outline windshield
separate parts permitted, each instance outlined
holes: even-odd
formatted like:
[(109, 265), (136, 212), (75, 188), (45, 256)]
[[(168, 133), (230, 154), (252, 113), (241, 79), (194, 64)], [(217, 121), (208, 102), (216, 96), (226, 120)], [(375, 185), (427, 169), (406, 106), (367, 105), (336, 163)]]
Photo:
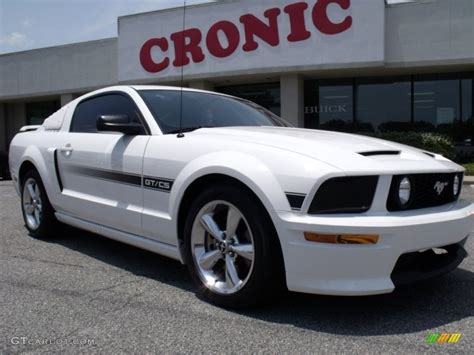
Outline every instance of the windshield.
[[(256, 104), (245, 100), (209, 93), (174, 90), (140, 90), (139, 93), (144, 100), (164, 134), (176, 133), (180, 131), (189, 131), (205, 127), (255, 126), (278, 126), (289, 127), (290, 125), (282, 119), (271, 112)], [(182, 124), (180, 128), (181, 100), (183, 109), (182, 116)]]

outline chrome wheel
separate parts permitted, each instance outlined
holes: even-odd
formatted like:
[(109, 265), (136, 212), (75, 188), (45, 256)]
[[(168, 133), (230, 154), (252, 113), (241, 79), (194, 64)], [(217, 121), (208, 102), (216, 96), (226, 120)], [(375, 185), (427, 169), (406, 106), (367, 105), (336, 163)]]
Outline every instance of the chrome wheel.
[(25, 222), (30, 229), (34, 230), (38, 229), (41, 223), (42, 218), (43, 214), (43, 209), (40, 190), (37, 182), (33, 178), (29, 178), (25, 183), (23, 189), (23, 197), (22, 199)]
[(254, 264), (254, 240), (247, 221), (241, 212), (233, 205), (225, 201), (212, 201), (200, 209), (193, 222), (191, 233), (191, 250), (194, 263), (200, 279), (206, 287), (217, 293), (227, 295), (235, 293), (244, 287), (251, 276)]

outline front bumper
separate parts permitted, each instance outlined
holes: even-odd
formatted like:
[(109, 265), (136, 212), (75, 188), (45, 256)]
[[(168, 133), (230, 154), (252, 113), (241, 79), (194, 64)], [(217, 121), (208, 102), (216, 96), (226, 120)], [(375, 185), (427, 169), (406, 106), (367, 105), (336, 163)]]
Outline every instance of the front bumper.
[(468, 255), (464, 248), (467, 237), (459, 243), (446, 246), (438, 250), (430, 249), (423, 251), (413, 252), (404, 254), (399, 258), (391, 275), (391, 279), (396, 287), (428, 279), (434, 278), (454, 270), (463, 260)]
[[(364, 295), (388, 293), (395, 289), (394, 279), (398, 284), (423, 278), (421, 274), (414, 275), (415, 270), (410, 270), (411, 274), (399, 277), (395, 266), (402, 255), (434, 248), (453, 246), (457, 258), (447, 261), (440, 261), (439, 268), (433, 268), (423, 276), (435, 276), (451, 270), (457, 266), (466, 255), (464, 245), (473, 225), (474, 206), (466, 201), (461, 200), (454, 203), (440, 207), (396, 213), (328, 216), (316, 216), (287, 212), (276, 212), (272, 215), (281, 242), (285, 265), (288, 290), (308, 293), (338, 295)], [(378, 243), (373, 245), (353, 245), (329, 244), (310, 242), (304, 239), (304, 231), (320, 233), (337, 234), (376, 234), (380, 236)]]

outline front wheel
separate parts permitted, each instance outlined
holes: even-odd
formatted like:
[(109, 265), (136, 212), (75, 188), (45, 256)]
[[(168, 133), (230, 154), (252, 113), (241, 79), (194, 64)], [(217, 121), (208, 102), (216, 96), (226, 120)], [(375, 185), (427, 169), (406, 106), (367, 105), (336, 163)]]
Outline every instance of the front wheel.
[(234, 186), (221, 185), (203, 192), (195, 201), (191, 207), (185, 226), (185, 240), (187, 264), (194, 279), (199, 286), (199, 291), (205, 298), (218, 305), (229, 307), (239, 307), (248, 306), (268, 301), (270, 293), (274, 298), (274, 291), (282, 286), (283, 271), (281, 253), (277, 236), (268, 216), (256, 198), (246, 191)]

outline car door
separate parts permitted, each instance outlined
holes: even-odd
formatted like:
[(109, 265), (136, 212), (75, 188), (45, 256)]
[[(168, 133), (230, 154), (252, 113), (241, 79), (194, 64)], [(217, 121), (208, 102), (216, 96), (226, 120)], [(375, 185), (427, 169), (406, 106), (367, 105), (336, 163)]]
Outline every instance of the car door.
[[(149, 138), (143, 119), (133, 100), (126, 93), (118, 92), (103, 94), (82, 100), (76, 107), (71, 120), (70, 132), (64, 136), (62, 144), (58, 150), (58, 168), (62, 182), (62, 206), (65, 212), (81, 219), (130, 233), (141, 234), (141, 214), (143, 206), (142, 183), (142, 165), (144, 152)], [(132, 120), (143, 123), (143, 134), (131, 136), (113, 132), (97, 132), (97, 118), (101, 115), (128, 115)]]

